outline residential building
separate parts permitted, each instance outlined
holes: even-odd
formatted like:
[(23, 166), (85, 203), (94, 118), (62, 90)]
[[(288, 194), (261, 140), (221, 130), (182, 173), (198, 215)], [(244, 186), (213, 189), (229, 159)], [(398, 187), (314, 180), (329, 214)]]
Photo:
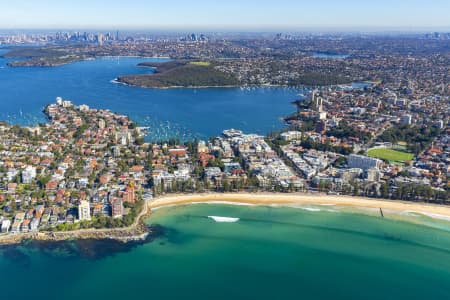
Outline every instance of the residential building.
[(280, 135), (280, 136), (283, 141), (287, 141), (300, 140), (302, 137), (302, 132), (298, 131), (288, 131), (290, 132), (285, 132)]
[(382, 161), (378, 159), (360, 155), (351, 154), (348, 158), (348, 164), (349, 168), (358, 168), (363, 170), (366, 171), (373, 168), (378, 169), (382, 166)]
[(32, 182), (36, 177), (36, 168), (31, 166), (27, 166), (22, 172), (22, 182), (26, 184), (32, 183)]
[(8, 233), (10, 229), (11, 225), (11, 221), (9, 220), (3, 220), (1, 224), (1, 232), (4, 233)]
[(88, 201), (82, 200), (79, 205), (78, 208), (78, 216), (80, 221), (89, 220), (91, 220), (90, 209), (90, 204)]
[(124, 212), (124, 208), (122, 199), (118, 198), (115, 198), (112, 202), (112, 217), (115, 218), (119, 218), (123, 216)]

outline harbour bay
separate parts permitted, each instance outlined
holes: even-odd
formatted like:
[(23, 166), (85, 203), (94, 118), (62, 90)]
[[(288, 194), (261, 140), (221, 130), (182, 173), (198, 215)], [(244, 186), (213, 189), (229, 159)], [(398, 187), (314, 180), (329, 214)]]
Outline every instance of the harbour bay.
[(125, 57), (110, 57), (89, 61), (84, 61), (52, 68), (10, 68), (5, 64), (12, 59), (0, 59), (0, 100), (2, 107), (0, 119), (14, 124), (31, 125), (46, 121), (41, 109), (58, 96), (71, 100), (75, 103), (83, 103), (100, 108), (106, 108), (119, 113), (126, 114), (140, 125), (149, 127), (148, 140), (160, 140), (175, 137), (185, 140), (196, 138), (204, 139), (218, 135), (225, 129), (236, 128), (261, 134), (281, 128), (284, 124), (279, 119), (295, 110), (290, 103), (300, 91), (292, 88), (263, 87), (259, 88), (217, 88), (195, 89), (146, 89), (121, 85), (111, 82), (120, 75), (151, 73), (153, 69), (136, 66), (141, 61), (166, 61), (166, 59), (160, 59)]

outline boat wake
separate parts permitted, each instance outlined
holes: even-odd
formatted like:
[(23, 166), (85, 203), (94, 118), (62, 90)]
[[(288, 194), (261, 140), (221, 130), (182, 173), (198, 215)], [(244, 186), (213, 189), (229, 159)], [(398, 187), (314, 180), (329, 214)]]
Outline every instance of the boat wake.
[(226, 217), (212, 216), (208, 216), (208, 218), (214, 220), (215, 222), (228, 223), (234, 223), (239, 221), (241, 219), (237, 218)]

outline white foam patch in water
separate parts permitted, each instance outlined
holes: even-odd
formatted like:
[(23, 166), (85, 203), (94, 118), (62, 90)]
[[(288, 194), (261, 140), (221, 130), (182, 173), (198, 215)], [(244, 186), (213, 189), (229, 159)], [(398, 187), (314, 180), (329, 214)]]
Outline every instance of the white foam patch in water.
[(410, 213), (422, 215), (435, 219), (450, 221), (450, 216), (443, 215), (437, 214), (432, 213), (420, 212), (411, 211)]
[(121, 85), (127, 86), (131, 86), (131, 85), (124, 82), (122, 82), (118, 81), (118, 78), (116, 78), (111, 80), (110, 79), (110, 83)]
[(295, 205), (277, 204), (272, 204), (271, 207), (277, 207), (279, 208), (284, 207), (297, 209), (304, 210), (310, 212), (318, 212), (322, 211), (333, 212), (337, 212), (337, 211), (330, 209), (323, 209), (315, 207), (312, 207), (300, 205)]
[(208, 216), (208, 217), (216, 222), (223, 223), (234, 223), (239, 221), (241, 219), (237, 218), (229, 217), (211, 216)]
[(312, 212), (318, 212), (322, 210), (318, 208), (302, 207), (298, 207), (301, 209)]
[(415, 212), (409, 211), (403, 211), (399, 214), (402, 215), (410, 217), (419, 217), (421, 214)]
[(245, 203), (236, 202), (222, 201), (208, 201), (206, 202), (193, 202), (190, 204), (213, 204), (211, 205), (219, 204), (226, 205), (243, 206), (256, 206), (255, 204)]

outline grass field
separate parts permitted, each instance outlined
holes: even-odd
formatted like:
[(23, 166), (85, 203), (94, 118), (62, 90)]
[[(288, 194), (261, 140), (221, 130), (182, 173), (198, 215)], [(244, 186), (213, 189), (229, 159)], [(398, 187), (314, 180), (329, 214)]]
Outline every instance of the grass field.
[(379, 158), (385, 160), (391, 161), (404, 162), (413, 160), (414, 156), (413, 154), (394, 150), (387, 148), (376, 148), (368, 150), (368, 154), (370, 157)]
[(199, 61), (195, 62), (190, 62), (191, 65), (201, 66), (205, 66), (206, 67), (211, 65), (211, 63), (210, 62), (202, 61)]

